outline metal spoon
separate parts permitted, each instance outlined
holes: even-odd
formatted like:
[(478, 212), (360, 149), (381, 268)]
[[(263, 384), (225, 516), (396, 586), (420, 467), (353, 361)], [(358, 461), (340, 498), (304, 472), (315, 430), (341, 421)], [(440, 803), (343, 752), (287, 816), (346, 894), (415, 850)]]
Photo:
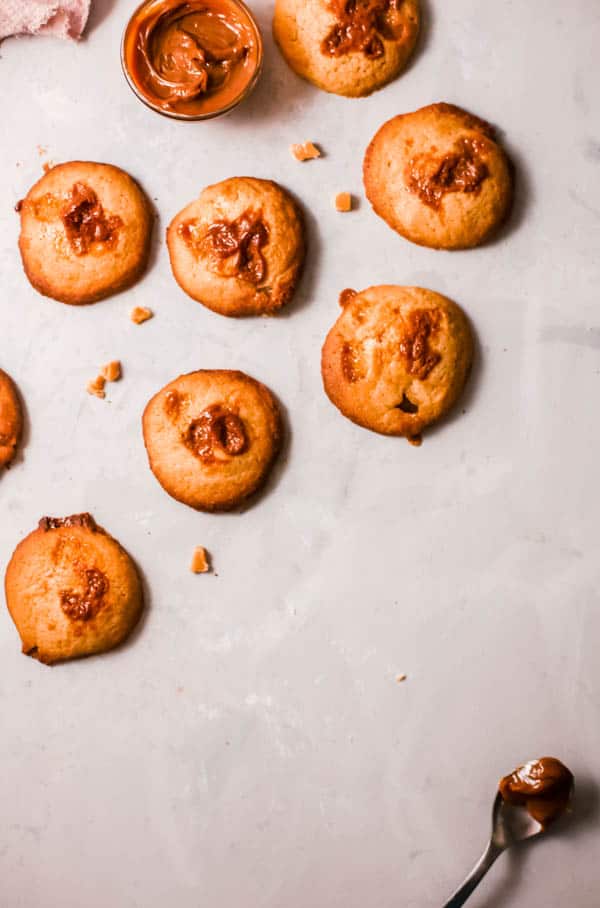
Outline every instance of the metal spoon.
[(460, 908), (466, 901), (490, 869), (496, 860), (505, 850), (518, 843), (537, 836), (545, 831), (544, 827), (530, 816), (524, 808), (511, 805), (505, 802), (499, 792), (494, 802), (492, 816), (492, 836), (484, 853), (464, 882), (449, 901), (445, 904), (444, 908)]

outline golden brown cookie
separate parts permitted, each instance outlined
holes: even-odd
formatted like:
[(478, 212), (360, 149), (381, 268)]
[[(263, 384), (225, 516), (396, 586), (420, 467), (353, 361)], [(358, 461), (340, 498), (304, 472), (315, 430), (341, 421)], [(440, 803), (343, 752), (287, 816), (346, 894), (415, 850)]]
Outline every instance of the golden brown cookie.
[(14, 384), (8, 375), (0, 369), (0, 470), (11, 462), (14, 456), (22, 434), (22, 410), (19, 398)]
[(339, 300), (344, 309), (326, 339), (322, 353), (322, 376), (326, 393), (338, 409), (355, 423), (382, 434), (402, 436), (418, 443), (421, 432), (449, 409), (461, 393), (470, 369), (473, 347), (472, 334), (465, 314), (455, 303), (435, 292), (421, 288), (393, 286), (376, 286), (358, 293), (352, 290), (343, 291)]
[(420, 0), (276, 0), (273, 24), (274, 37), (290, 67), (299, 75), (326, 91), (350, 97), (366, 96), (396, 78), (405, 68), (415, 48), (420, 26)]
[(271, 181), (245, 177), (228, 179), (204, 189), (199, 198), (191, 203), (175, 216), (167, 231), (167, 241), (173, 273), (178, 283), (187, 294), (214, 311), (227, 316), (269, 315), (281, 308), (292, 296), (301, 273), (305, 249), (303, 219), (296, 203), (282, 187)]
[(17, 206), (21, 219), (19, 246), (26, 275), (34, 288), (44, 295), (66, 303), (79, 304), (92, 303), (128, 287), (141, 275), (147, 264), (153, 216), (148, 200), (138, 185), (127, 173), (112, 165), (75, 161), (55, 166), (40, 179)]
[(279, 450), (281, 438), (281, 420), (278, 406), (271, 392), (263, 385), (242, 372), (226, 370), (201, 370), (180, 377), (169, 383), (150, 400), (143, 415), (143, 433), (151, 469), (166, 492), (179, 501), (199, 510), (213, 511), (233, 508), (259, 488), (265, 480)]
[(135, 565), (126, 551), (86, 513), (63, 518), (42, 518), (37, 529), (20, 542), (12, 556), (6, 572), (5, 587), (7, 606), (21, 638), (23, 652), (47, 664), (101, 652), (114, 648), (126, 638), (139, 619), (143, 606), (142, 588)]
[(489, 124), (452, 105), (438, 103), (389, 120), (377, 132), (366, 152), (363, 171), (365, 190), (375, 212), (400, 234), (417, 244), (442, 249), (460, 249), (480, 245), (502, 222), (508, 213), (512, 198), (512, 171), (506, 155), (494, 138), (494, 130)]

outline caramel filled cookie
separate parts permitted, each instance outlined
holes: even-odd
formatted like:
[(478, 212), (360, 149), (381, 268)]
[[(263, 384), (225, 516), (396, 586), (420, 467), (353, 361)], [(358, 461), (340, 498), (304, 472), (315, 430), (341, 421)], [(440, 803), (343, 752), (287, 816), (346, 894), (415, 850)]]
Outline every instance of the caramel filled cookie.
[(55, 166), (40, 179), (17, 206), (21, 219), (19, 246), (25, 272), (32, 286), (44, 295), (69, 304), (83, 304), (95, 302), (129, 286), (141, 275), (147, 264), (152, 224), (152, 214), (149, 202), (137, 183), (125, 172), (112, 165), (87, 162), (70, 162)]
[(506, 217), (512, 200), (512, 172), (505, 153), (495, 140), (493, 127), (455, 106), (439, 103), (391, 119), (380, 128), (371, 142), (365, 155), (363, 173), (366, 194), (375, 212), (400, 234), (417, 244), (442, 249), (460, 249), (480, 245)]
[(273, 24), (274, 37), (290, 67), (299, 75), (326, 91), (350, 97), (365, 96), (387, 84), (404, 70), (414, 50), (420, 27), (420, 0), (276, 0)]
[(393, 286), (376, 286), (358, 293), (351, 290), (344, 291), (339, 299), (344, 310), (327, 336), (322, 352), (322, 374), (325, 390), (332, 403), (353, 422), (381, 434), (403, 436), (418, 443), (420, 434), (425, 428), (443, 415), (455, 402), (462, 390), (468, 375), (472, 359), (473, 341), (467, 318), (459, 307), (448, 299), (432, 291), (420, 288)]
[(207, 511), (232, 509), (260, 487), (265, 480), (279, 450), (281, 438), (281, 423), (278, 405), (270, 391), (263, 385), (242, 372), (226, 370), (201, 370), (180, 377), (169, 383), (150, 400), (143, 415), (143, 433), (151, 469), (163, 488), (174, 498), (194, 508)]
[(272, 181), (241, 177), (232, 178), (208, 187), (173, 219), (167, 231), (167, 242), (173, 273), (181, 288), (190, 296), (214, 311), (227, 316), (269, 315), (281, 308), (292, 296), (302, 270), (305, 250), (303, 220), (297, 205), (284, 189)]
[(136, 569), (130, 557), (115, 539), (98, 526), (88, 513), (62, 518), (42, 518), (37, 529), (30, 534), (17, 546), (6, 571), (5, 586), (7, 606), (21, 638), (23, 652), (47, 664), (102, 652), (113, 648), (125, 639), (138, 621), (143, 605), (141, 583)]
[(0, 470), (11, 462), (14, 456), (22, 434), (22, 410), (16, 388), (8, 375), (0, 369)]

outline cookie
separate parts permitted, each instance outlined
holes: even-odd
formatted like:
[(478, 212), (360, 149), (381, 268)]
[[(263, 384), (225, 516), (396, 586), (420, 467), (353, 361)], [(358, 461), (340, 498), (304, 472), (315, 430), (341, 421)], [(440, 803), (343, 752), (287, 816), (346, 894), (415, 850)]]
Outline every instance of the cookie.
[(473, 346), (472, 334), (465, 313), (454, 303), (434, 291), (414, 287), (376, 286), (358, 293), (352, 290), (343, 291), (340, 298), (343, 311), (328, 335), (322, 350), (322, 374), (325, 390), (332, 403), (353, 422), (378, 433), (405, 437), (419, 444), (421, 432), (448, 411), (461, 393), (471, 366)]
[(326, 91), (350, 97), (366, 96), (393, 80), (404, 70), (415, 48), (420, 28), (420, 0), (276, 0), (273, 23), (274, 38), (287, 62), (296, 73)]
[(197, 509), (207, 511), (232, 509), (259, 488), (265, 480), (280, 448), (281, 434), (281, 420), (278, 406), (271, 392), (263, 385), (242, 372), (225, 370), (200, 370), (180, 377), (169, 383), (150, 400), (143, 415), (143, 433), (151, 469), (161, 485), (175, 499)]
[(0, 470), (11, 462), (14, 456), (22, 434), (22, 411), (19, 398), (14, 384), (8, 375), (0, 369)]
[(305, 249), (303, 220), (297, 205), (288, 193), (275, 182), (254, 178), (241, 177), (228, 179), (204, 189), (199, 197), (176, 215), (167, 229), (167, 243), (174, 277), (187, 294), (213, 311), (229, 316), (269, 315), (277, 311), (290, 300), (301, 274)]
[(85, 513), (63, 518), (42, 518), (37, 528), (17, 546), (6, 571), (5, 586), (7, 606), (21, 638), (23, 652), (47, 664), (111, 650), (125, 639), (138, 621), (143, 607), (142, 589), (139, 576), (131, 558), (114, 538), (95, 523), (90, 514)]
[(366, 194), (375, 212), (400, 234), (415, 243), (438, 249), (460, 249), (473, 247), (483, 243), (506, 218), (512, 199), (512, 170), (506, 155), (495, 139), (493, 127), (453, 105), (439, 103), (391, 119), (380, 128), (371, 142), (365, 155), (363, 173)]
[(40, 179), (17, 206), (21, 220), (19, 246), (25, 272), (32, 286), (44, 295), (68, 304), (85, 304), (100, 300), (133, 284), (145, 269), (148, 260), (153, 215), (148, 200), (138, 185), (127, 173), (112, 165), (88, 162), (70, 162), (55, 166)]

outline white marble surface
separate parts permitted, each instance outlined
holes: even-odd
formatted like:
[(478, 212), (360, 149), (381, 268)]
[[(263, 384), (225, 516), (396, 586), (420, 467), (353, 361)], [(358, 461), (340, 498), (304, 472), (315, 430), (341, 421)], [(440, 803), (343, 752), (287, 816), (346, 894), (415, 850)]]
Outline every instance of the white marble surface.
[[(1, 364), (18, 382), (28, 409), (27, 441), (21, 459), (0, 481), (0, 565), (41, 515), (91, 510), (144, 568), (149, 600), (146, 620), (130, 645), (117, 653), (49, 669), (23, 656), (7, 611), (0, 612), (0, 806), (0, 903), (7, 908), (197, 908), (203, 906), (269, 908), (439, 908), (483, 848), (496, 779), (521, 760), (550, 753), (566, 759), (581, 780), (580, 818), (561, 834), (496, 866), (472, 907), (598, 908), (600, 880), (594, 792), (600, 764), (599, 562), (600, 208), (600, 9), (596, 0), (553, 3), (430, 2), (423, 48), (406, 76), (366, 101), (323, 95), (288, 71), (269, 39), (270, 1), (254, 2), (268, 42), (265, 75), (250, 101), (226, 120), (182, 125), (148, 112), (131, 94), (119, 70), (119, 38), (133, 3), (98, 1), (88, 39), (76, 47), (49, 40), (7, 41), (0, 48), (2, 124), (0, 182)], [(359, 429), (338, 415), (321, 392), (319, 347), (337, 312), (338, 290), (381, 282), (417, 283), (451, 295), (467, 309), (479, 334), (480, 360), (461, 415), (427, 436), (421, 449)], [(495, 243), (477, 251), (447, 254), (417, 248), (397, 237), (362, 204), (354, 214), (337, 215), (331, 197), (342, 188), (361, 194), (361, 154), (374, 131), (389, 116), (436, 100), (456, 102), (499, 125), (519, 168), (518, 204), (511, 225)], [(150, 395), (175, 375), (199, 367), (239, 367), (271, 385), (286, 406), (291, 430), (286, 456), (267, 494), (241, 515), (199, 515), (167, 498), (148, 470), (140, 430), (140, 412)], [(76, 158), (115, 162), (140, 179), (160, 212), (153, 263), (141, 283), (127, 293), (88, 308), (72, 309), (37, 296), (23, 276), (16, 248), (17, 220), (11, 207), (41, 173), (40, 144), (54, 162)], [(297, 193), (309, 211), (310, 264), (296, 304), (281, 318), (234, 322), (214, 315), (185, 297), (171, 277), (162, 235), (170, 217), (210, 182), (240, 173), (275, 178)], [(125, 375), (102, 402), (87, 396), (84, 385), (101, 363), (121, 357)], [(289, 156), (288, 145), (307, 138), (322, 143), (326, 158), (301, 166)], [(188, 573), (189, 555), (197, 543), (213, 552), (216, 574), (199, 578)], [(138, 329), (127, 318), (133, 304), (150, 305), (157, 317)]]

